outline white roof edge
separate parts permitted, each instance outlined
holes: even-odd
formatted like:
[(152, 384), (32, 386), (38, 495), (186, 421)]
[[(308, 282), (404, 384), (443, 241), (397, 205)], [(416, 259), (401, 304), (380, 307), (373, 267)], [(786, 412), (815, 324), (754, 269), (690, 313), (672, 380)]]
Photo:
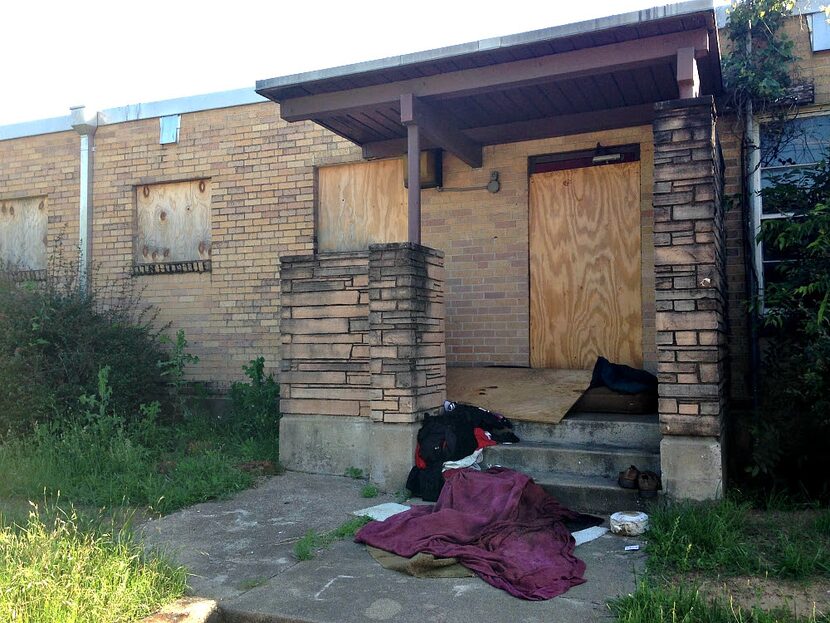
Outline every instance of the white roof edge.
[(72, 130), (71, 119), (71, 114), (59, 117), (55, 117), (0, 126), (0, 141), (23, 137), (43, 134), (63, 132)]
[(690, 14), (714, 9), (714, 0), (688, 0), (688, 1), (614, 15), (526, 32), (434, 49), (318, 70), (260, 80), (256, 82), (256, 90), (293, 86), (308, 82), (344, 77), (384, 69), (390, 69), (423, 62), (446, 59), (477, 52), (547, 41), (569, 36), (588, 33), (623, 26)]
[[(239, 89), (196, 95), (144, 103), (132, 104), (98, 111), (99, 125), (106, 125), (165, 116), (265, 102), (270, 101), (255, 92), (251, 87)], [(24, 137), (68, 131), (72, 131), (71, 115), (37, 120), (0, 126), (0, 140), (7, 140)]]

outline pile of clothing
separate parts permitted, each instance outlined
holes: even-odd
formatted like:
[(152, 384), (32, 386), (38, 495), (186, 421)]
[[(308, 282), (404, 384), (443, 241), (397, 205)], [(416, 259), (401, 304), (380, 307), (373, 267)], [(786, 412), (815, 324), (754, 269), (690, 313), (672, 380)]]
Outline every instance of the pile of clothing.
[(408, 477), (406, 487), (412, 494), (428, 501), (436, 501), (444, 484), (444, 475), (448, 470), (464, 468), (479, 469), (484, 448), (500, 443), (516, 443), (520, 439), (512, 432), (513, 424), (503, 416), (472, 405), (446, 401), (436, 416), (426, 416), (418, 434), (414, 465)]
[(487, 470), (455, 469), (446, 471), (446, 482), (436, 504), (415, 506), (382, 522), (374, 521), (365, 525), (355, 536), (356, 541), (408, 558), (421, 554), (429, 554), (442, 559), (453, 558), (490, 584), (520, 598), (531, 600), (545, 600), (561, 594), (584, 581), (585, 563), (574, 556), (574, 541), (565, 521), (581, 519), (581, 515), (564, 507), (525, 474), (504, 468), (492, 468)]
[[(439, 415), (426, 418), (418, 436), (415, 463), (406, 486), (413, 494), (436, 504), (416, 506), (382, 521), (371, 521), (356, 534), (356, 541), (408, 560), (410, 565), (426, 564), (437, 567), (456, 562), (494, 586), (522, 599), (539, 600), (552, 598), (583, 582), (585, 564), (574, 556), (574, 541), (570, 530), (597, 525), (602, 519), (577, 513), (564, 507), (525, 474), (500, 467), (481, 470), (483, 448), (497, 444), (519, 442), (507, 418), (474, 406), (447, 402)], [(397, 568), (385, 563), (374, 550), (372, 555), (386, 566)], [(395, 565), (406, 566), (407, 562), (399, 558)]]

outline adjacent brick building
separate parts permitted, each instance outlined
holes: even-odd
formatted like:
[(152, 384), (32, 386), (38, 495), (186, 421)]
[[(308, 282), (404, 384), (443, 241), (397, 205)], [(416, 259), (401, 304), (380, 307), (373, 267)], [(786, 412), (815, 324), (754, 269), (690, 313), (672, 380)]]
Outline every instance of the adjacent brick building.
[[(259, 89), (281, 106), (247, 90), (102, 111), (91, 117), (91, 257), (98, 280), (128, 273), (173, 329), (183, 328), (199, 363), (190, 374), (221, 389), (242, 376), (242, 364), (261, 355), (283, 384), (284, 437), (318, 440), (314, 457), (303, 443), (285, 449), (284, 458), (299, 468), (323, 467), (334, 472), (360, 461), (382, 482), (396, 483), (409, 459), (418, 418), (443, 400), (445, 366), (530, 366), (534, 357), (530, 326), (539, 315), (531, 288), (534, 263), (530, 177), (562, 171), (546, 181), (574, 189), (581, 181), (566, 171), (607, 155), (638, 163), (633, 198), (636, 273), (637, 301), (636, 364), (658, 374), (667, 487), (684, 496), (703, 497), (717, 494), (721, 472), (705, 482), (683, 481), (689, 454), (711, 453), (701, 465), (718, 466), (728, 402), (748, 401), (752, 391), (752, 348), (746, 301), (758, 280), (752, 272), (751, 220), (759, 207), (724, 201), (743, 190), (742, 129), (714, 108), (720, 85), (718, 40), (714, 12), (704, 1), (648, 12), (504, 39), (490, 51), (473, 43), (438, 58), (418, 55), (376, 70), (356, 69), (328, 79), (325, 73), (262, 82)], [(378, 158), (399, 159), (402, 176), (410, 125), (426, 127), (423, 148), (444, 148), (441, 186), (421, 190), (420, 240), (406, 243), (402, 233), (339, 254), (319, 253), (317, 237), (323, 228), (347, 227), (334, 216), (353, 208), (355, 189), (342, 182), (323, 211), (319, 194), (321, 172), (334, 165)], [(49, 221), (44, 243), (51, 252), (59, 238), (71, 247), (79, 243), (81, 178), (80, 138), (69, 117), (0, 128), (0, 204), (42, 197)], [(830, 105), (830, 52), (811, 49), (809, 16), (798, 16), (791, 25), (805, 80), (814, 84), (814, 103), (801, 108), (804, 118), (825, 115)], [(406, 192), (396, 180), (392, 192), (373, 198), (370, 218), (400, 209), (401, 221), (377, 223), (380, 232), (405, 227)], [(389, 451), (376, 456), (358, 447), (356, 430), (376, 436)], [(399, 87), (409, 89), (377, 101), (348, 99)], [(611, 320), (586, 324), (585, 344), (598, 337)], [(397, 98), (407, 94), (421, 109), (407, 112)], [(477, 85), (442, 98), (467, 80)], [(142, 199), (165, 198), (143, 210)], [(334, 450), (336, 440), (353, 440)]]

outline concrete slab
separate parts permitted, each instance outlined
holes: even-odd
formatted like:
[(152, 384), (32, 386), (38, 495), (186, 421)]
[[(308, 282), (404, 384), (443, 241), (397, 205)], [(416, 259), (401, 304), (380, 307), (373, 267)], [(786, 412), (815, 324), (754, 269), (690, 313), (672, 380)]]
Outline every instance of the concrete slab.
[(141, 532), (145, 545), (165, 552), (190, 572), (189, 584), (194, 594), (220, 600), (238, 595), (295, 565), (292, 544), (310, 530), (319, 531), (331, 530), (351, 518), (349, 512), (368, 506), (367, 502), (378, 503), (394, 501), (394, 496), (382, 494), (369, 500), (359, 495), (365, 481), (335, 476), (289, 472), (267, 479), (258, 487), (244, 491), (230, 499), (196, 505), (162, 518), (149, 521), (142, 526)]
[[(534, 623), (561, 620), (573, 623), (610, 620), (606, 600), (635, 590), (635, 575), (643, 569), (644, 553), (624, 551), (624, 546), (639, 540), (607, 535), (578, 547), (575, 553), (587, 563), (586, 583), (559, 597), (545, 602), (528, 602), (517, 599), (477, 578), (451, 579), (419, 579), (381, 568), (362, 546), (349, 541), (338, 542), (309, 561), (297, 562), (292, 555), (293, 542), (310, 530), (330, 530), (348, 519), (348, 513), (368, 505), (359, 493), (364, 483), (346, 478), (289, 472), (230, 499), (196, 506), (146, 524), (143, 529), (147, 546), (163, 548), (193, 573), (190, 583), (194, 594), (219, 600), (224, 623), (261, 623), (282, 622), (345, 623), (371, 621), (481, 622)], [(391, 496), (378, 496), (372, 503), (391, 501)]]

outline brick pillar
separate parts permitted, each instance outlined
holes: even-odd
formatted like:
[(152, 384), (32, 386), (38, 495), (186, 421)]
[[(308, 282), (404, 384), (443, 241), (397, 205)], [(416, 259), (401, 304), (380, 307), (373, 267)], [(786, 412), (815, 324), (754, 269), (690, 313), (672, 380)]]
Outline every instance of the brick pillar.
[(414, 243), (388, 243), (369, 246), (369, 326), (371, 387), (370, 404), (372, 420), (390, 423), (415, 423), (425, 411), (437, 409), (443, 402), (446, 392), (446, 361), (444, 335), (444, 280), (443, 253)]
[(654, 229), (656, 292), (656, 319), (659, 389), (659, 414), (662, 433), (661, 458), (664, 486), (668, 495), (681, 498), (708, 499), (722, 494), (724, 455), (722, 447), (726, 389), (726, 291), (722, 193), (722, 164), (716, 135), (714, 102), (711, 96), (657, 103), (654, 123)]

